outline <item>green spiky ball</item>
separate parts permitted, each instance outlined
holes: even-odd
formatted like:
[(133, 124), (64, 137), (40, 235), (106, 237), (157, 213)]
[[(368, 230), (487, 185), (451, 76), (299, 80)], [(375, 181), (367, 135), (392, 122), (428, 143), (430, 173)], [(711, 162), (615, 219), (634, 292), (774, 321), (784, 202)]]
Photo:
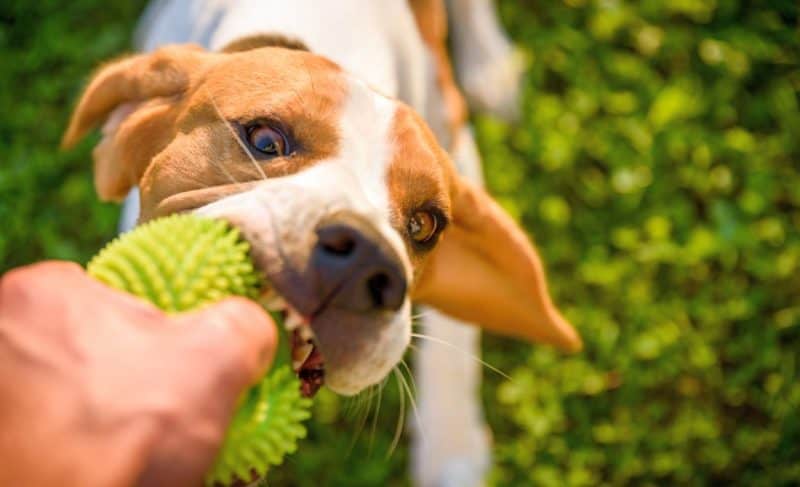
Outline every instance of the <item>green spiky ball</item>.
[[(88, 273), (111, 286), (146, 299), (167, 312), (189, 311), (230, 296), (256, 298), (262, 280), (250, 260), (248, 243), (241, 239), (239, 232), (224, 222), (191, 215), (173, 215), (145, 224), (123, 235), (105, 247), (88, 265)], [(243, 395), (226, 434), (222, 448), (205, 482), (209, 485), (219, 484), (228, 485), (237, 479), (250, 480), (253, 473), (263, 477), (270, 465), (280, 465), (285, 455), (296, 451), (297, 440), (307, 434), (302, 422), (309, 417), (310, 400), (301, 397), (299, 383), (289, 365), (272, 368), (263, 380)]]

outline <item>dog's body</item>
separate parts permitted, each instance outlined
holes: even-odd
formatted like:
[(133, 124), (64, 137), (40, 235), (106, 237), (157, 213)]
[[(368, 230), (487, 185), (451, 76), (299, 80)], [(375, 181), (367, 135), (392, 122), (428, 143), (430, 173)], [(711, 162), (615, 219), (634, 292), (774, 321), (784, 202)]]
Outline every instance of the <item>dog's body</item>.
[[(506, 334), (545, 341), (573, 350), (581, 342), (549, 301), (540, 262), (525, 236), (479, 188), (460, 177), (442, 145), (474, 182), (480, 183), (480, 167), (471, 134), (465, 125), (444, 52), (443, 17), (425, 27), (433, 12), (444, 13), (441, 1), (385, 2), (370, 0), (315, 1), (167, 0), (151, 5), (139, 31), (139, 43), (146, 52), (167, 44), (195, 42), (217, 54), (190, 47), (172, 47), (118, 62), (101, 71), (86, 91), (64, 140), (69, 144), (103, 119), (105, 136), (95, 152), (97, 190), (105, 199), (119, 199), (133, 186), (139, 186), (138, 214), (144, 219), (186, 210), (228, 219), (241, 228), (253, 246), (256, 261), (296, 316), (311, 328), (325, 362), (325, 382), (338, 393), (351, 394), (381, 381), (400, 359), (410, 339), (410, 297)], [(488, 442), (476, 396), (479, 369), (470, 358), (428, 343), (418, 356), (420, 421), (426, 434), (417, 439), (415, 474), (421, 485), (475, 485), (488, 464)], [(431, 311), (426, 332), (473, 353), (477, 346), (477, 332)], [(401, 98), (415, 110), (395, 101)]]

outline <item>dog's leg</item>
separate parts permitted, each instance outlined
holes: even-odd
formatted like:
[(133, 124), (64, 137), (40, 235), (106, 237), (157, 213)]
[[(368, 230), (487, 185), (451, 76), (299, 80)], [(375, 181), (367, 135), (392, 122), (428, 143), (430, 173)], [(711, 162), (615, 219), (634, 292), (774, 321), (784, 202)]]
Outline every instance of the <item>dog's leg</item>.
[(504, 32), (496, 13), (493, 0), (447, 0), (447, 10), (457, 79), (465, 92), (470, 109), (485, 111), (509, 120), (515, 119), (517, 115), (520, 78), (524, 67), (521, 55), (517, 52)]
[(415, 367), (417, 386), (417, 404), (421, 426), (417, 425), (413, 449), (413, 473), (416, 485), (423, 487), (472, 487), (481, 485), (490, 463), (490, 432), (484, 423), (480, 400), (481, 365), (474, 359), (480, 352), (480, 334), (477, 328), (468, 326), (429, 308), (421, 308), (423, 315), (423, 333), (432, 339), (418, 339)]
[[(472, 487), (482, 485), (484, 477), (490, 465), (490, 432), (484, 421), (480, 399), (481, 366), (477, 359), (480, 354), (480, 333), (478, 328), (460, 322), (429, 308), (421, 308), (422, 333), (433, 338), (416, 340), (415, 373), (417, 384), (417, 404), (420, 424), (416, 424), (413, 448), (412, 467), (416, 485), (423, 487)], [(452, 156), (461, 173), (475, 183), (483, 184), (479, 156), (470, 128), (464, 127), (459, 134)]]

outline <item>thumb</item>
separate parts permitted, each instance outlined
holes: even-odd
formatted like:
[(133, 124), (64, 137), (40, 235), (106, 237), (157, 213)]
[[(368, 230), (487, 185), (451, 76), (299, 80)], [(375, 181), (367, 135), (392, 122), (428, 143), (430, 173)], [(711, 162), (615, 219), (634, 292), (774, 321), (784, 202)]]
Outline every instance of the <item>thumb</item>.
[(227, 299), (193, 312), (185, 313), (174, 318), (178, 325), (185, 324), (184, 330), (192, 336), (187, 342), (208, 354), (209, 361), (218, 363), (222, 368), (221, 372), (228, 378), (230, 386), (240, 390), (260, 379), (272, 364), (278, 342), (278, 336), (275, 324), (269, 315), (255, 302), (242, 298), (236, 297)]

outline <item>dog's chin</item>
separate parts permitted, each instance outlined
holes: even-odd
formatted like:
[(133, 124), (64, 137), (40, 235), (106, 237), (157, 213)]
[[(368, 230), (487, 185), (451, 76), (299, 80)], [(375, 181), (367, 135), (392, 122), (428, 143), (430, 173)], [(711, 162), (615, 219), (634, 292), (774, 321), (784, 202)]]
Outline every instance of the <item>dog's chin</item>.
[(380, 383), (401, 360), (410, 340), (411, 307), (408, 299), (399, 312), (367, 314), (355, 313), (335, 308), (326, 309), (313, 318), (311, 326), (326, 364), (326, 384), (333, 391), (342, 395), (354, 395), (368, 387)]
[(287, 332), (291, 355), (292, 366), (301, 383), (301, 391), (304, 396), (311, 397), (324, 385), (337, 394), (348, 396), (355, 395), (370, 386), (380, 383), (400, 361), (410, 341), (410, 303), (406, 302), (400, 313), (377, 313), (373, 315), (354, 313), (332, 307), (324, 307), (312, 313), (300, 312), (274, 288), (264, 290), (261, 300), (263, 305), (272, 312), (280, 315)]

